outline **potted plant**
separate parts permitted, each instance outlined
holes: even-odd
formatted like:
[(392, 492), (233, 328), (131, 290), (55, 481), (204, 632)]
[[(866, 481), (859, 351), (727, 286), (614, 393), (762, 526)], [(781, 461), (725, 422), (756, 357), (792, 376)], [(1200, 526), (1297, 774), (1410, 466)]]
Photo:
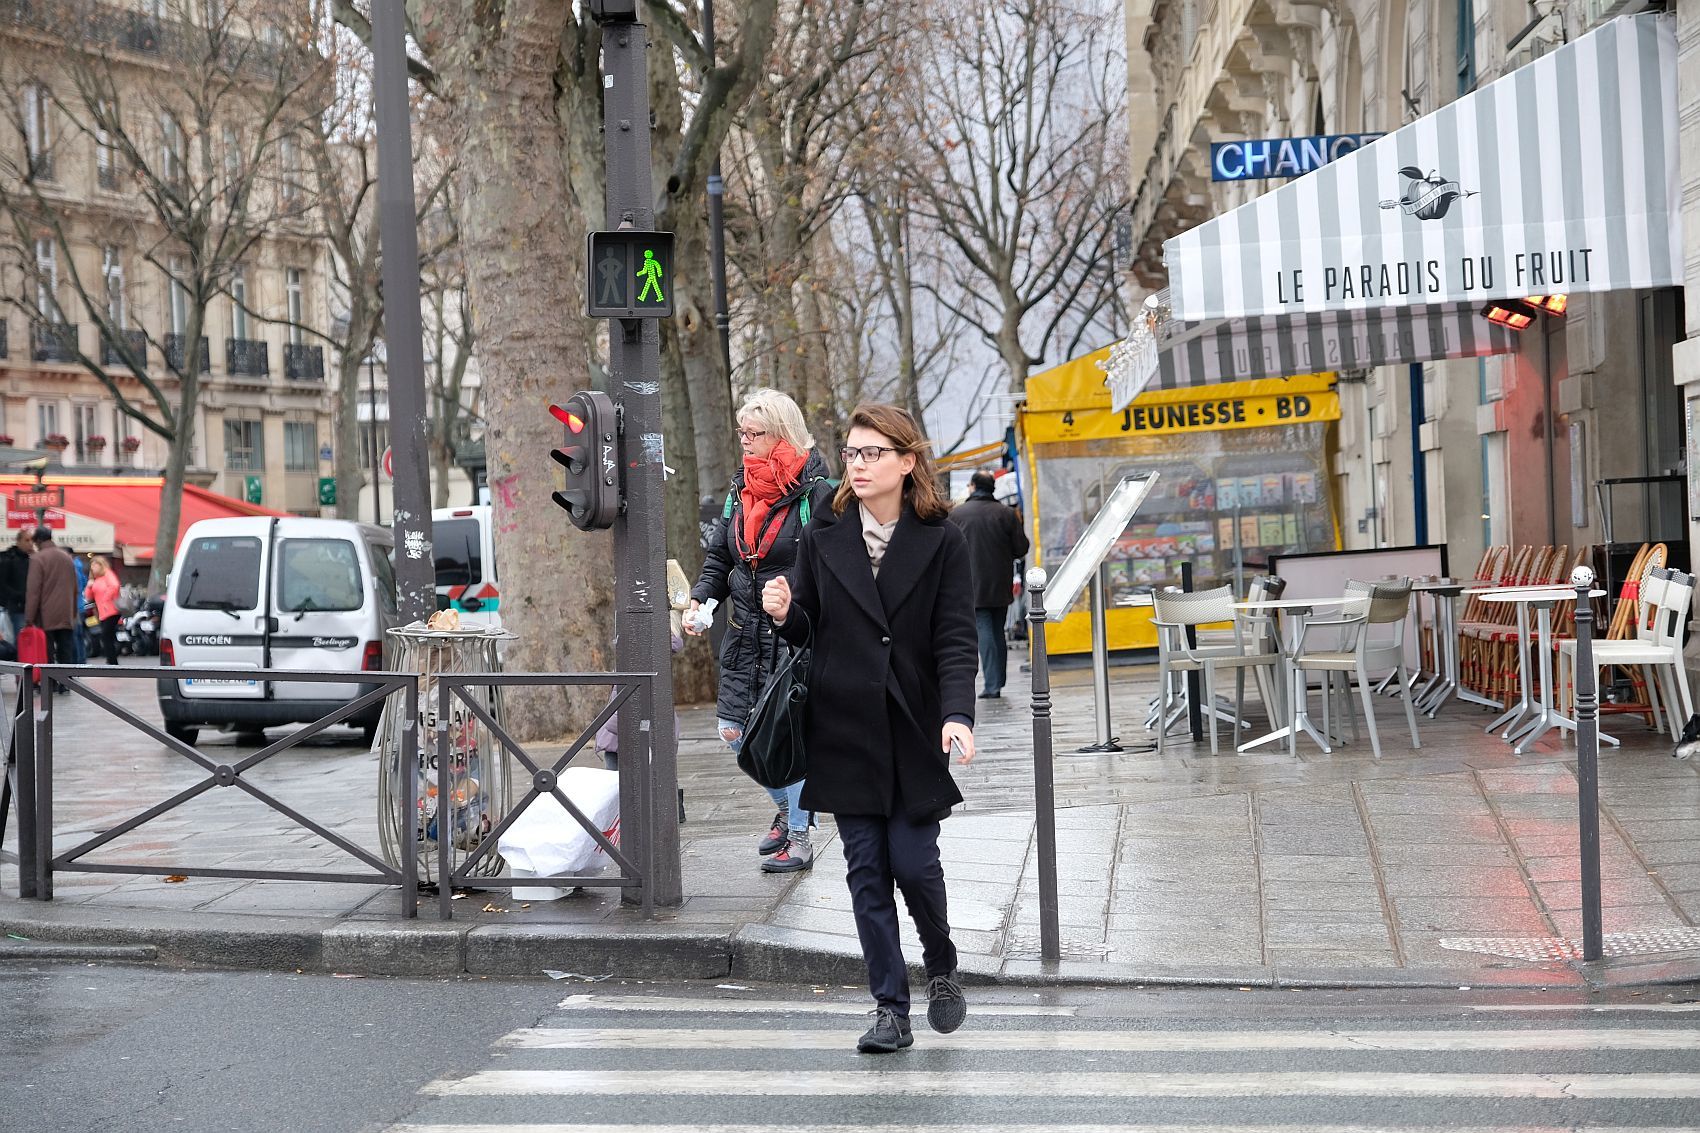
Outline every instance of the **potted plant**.
[(43, 438), (42, 444), (49, 449), (61, 452), (70, 446), (69, 438), (62, 433), (52, 433)]
[(88, 450), (98, 453), (106, 448), (107, 440), (103, 435), (91, 435), (86, 439), (85, 444)]
[(123, 438), (122, 443), (123, 450), (127, 453), (133, 453), (139, 450), (141, 446), (141, 439), (139, 436), (131, 435)]

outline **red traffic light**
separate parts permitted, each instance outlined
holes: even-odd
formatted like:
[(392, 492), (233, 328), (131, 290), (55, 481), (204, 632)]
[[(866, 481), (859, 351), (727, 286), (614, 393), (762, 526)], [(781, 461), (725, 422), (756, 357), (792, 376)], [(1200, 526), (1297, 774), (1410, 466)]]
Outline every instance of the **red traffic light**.
[(570, 431), (575, 434), (583, 433), (585, 426), (585, 420), (576, 413), (556, 405), (550, 404), (550, 411), (553, 416), (567, 426)]

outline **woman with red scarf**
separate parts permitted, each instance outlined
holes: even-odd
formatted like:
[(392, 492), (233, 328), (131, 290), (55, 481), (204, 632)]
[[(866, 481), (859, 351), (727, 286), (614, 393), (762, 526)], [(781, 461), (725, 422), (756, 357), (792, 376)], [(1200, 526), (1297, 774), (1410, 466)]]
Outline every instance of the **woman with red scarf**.
[[(736, 415), (743, 457), (719, 520), (708, 535), (702, 572), (692, 592), (690, 610), (713, 598), (726, 609), (726, 627), (721, 649), (717, 713), (720, 735), (736, 753), (741, 746), (746, 717), (780, 657), (781, 643), (760, 603), (764, 584), (794, 568), (804, 524), (831, 506), (834, 484), (796, 403), (783, 393), (766, 388), (751, 395)], [(813, 816), (800, 805), (803, 780), (788, 787), (768, 791), (779, 811), (758, 848), (765, 872), (795, 872), (813, 865), (809, 831)], [(687, 634), (700, 635), (687, 618)]]

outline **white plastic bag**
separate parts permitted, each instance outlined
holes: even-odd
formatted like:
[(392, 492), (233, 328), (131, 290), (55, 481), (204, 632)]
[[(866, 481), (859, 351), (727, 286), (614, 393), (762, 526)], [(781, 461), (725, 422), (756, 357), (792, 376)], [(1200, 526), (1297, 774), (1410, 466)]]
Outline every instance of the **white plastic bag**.
[[(599, 871), (609, 862), (607, 852), (551, 794), (535, 798), (498, 839), (498, 850), (516, 876), (544, 877), (587, 874)], [(561, 792), (616, 846), (620, 843), (619, 773), (591, 767), (569, 767), (560, 777)]]

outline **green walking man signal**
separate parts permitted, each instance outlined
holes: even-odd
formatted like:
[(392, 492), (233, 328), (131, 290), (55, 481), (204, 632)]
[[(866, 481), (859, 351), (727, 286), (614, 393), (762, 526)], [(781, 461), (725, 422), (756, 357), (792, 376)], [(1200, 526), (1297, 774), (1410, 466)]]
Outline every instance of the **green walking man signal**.
[(587, 316), (595, 318), (665, 318), (673, 315), (672, 282), (673, 233), (619, 229), (589, 233), (587, 241), (587, 261), (586, 282)]

